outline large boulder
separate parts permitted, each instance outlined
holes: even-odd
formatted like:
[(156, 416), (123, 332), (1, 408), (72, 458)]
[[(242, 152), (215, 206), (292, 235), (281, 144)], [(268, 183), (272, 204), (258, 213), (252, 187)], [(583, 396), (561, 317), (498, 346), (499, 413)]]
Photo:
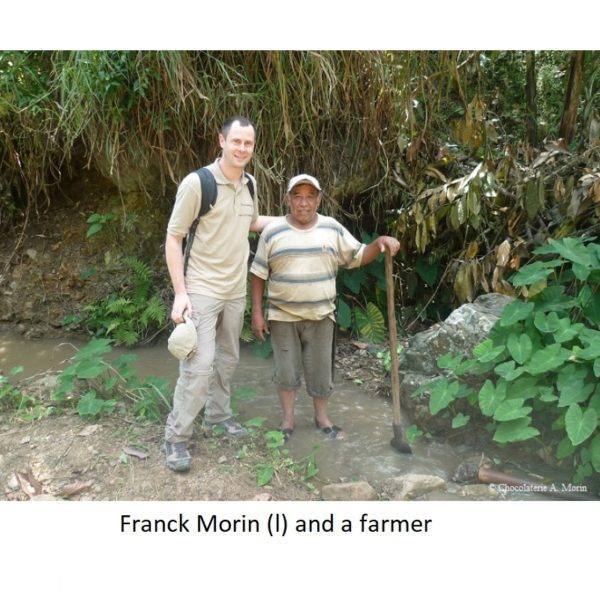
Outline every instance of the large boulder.
[(416, 423), (431, 419), (427, 405), (427, 397), (411, 398), (412, 393), (421, 385), (439, 376), (442, 372), (436, 365), (438, 358), (449, 352), (467, 357), (472, 355), (473, 348), (484, 340), (502, 313), (506, 305), (512, 301), (511, 297), (495, 293), (481, 295), (474, 302), (465, 304), (456, 309), (441, 323), (435, 324), (429, 329), (409, 338), (408, 347), (401, 355), (399, 369), (401, 394), (403, 406), (411, 412)]
[(411, 500), (419, 497), (431, 492), (446, 489), (446, 483), (444, 479), (438, 476), (413, 473), (403, 475), (386, 479), (382, 485), (384, 494), (392, 500)]

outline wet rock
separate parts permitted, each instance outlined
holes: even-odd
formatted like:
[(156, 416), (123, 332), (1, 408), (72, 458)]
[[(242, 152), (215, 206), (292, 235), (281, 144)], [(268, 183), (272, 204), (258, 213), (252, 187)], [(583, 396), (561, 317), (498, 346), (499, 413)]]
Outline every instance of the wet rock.
[(440, 477), (431, 475), (409, 473), (405, 475), (389, 478), (383, 482), (383, 492), (393, 500), (411, 500), (433, 491), (446, 489), (446, 481)]
[(322, 499), (328, 501), (369, 501), (377, 499), (377, 493), (371, 485), (365, 481), (354, 482), (330, 484), (323, 487), (321, 491)]
[(438, 358), (449, 352), (467, 357), (472, 355), (473, 348), (485, 339), (492, 327), (500, 317), (505, 306), (512, 301), (511, 297), (496, 293), (481, 295), (472, 303), (464, 304), (452, 312), (445, 321), (434, 326), (409, 338), (406, 350), (401, 354), (399, 371), (401, 384), (401, 393), (405, 406), (414, 413), (414, 420), (418, 425), (428, 419), (428, 426), (431, 426), (431, 416), (427, 407), (428, 400), (427, 393), (419, 398), (412, 398), (411, 394), (421, 385), (440, 375), (442, 371), (436, 366)]
[(478, 501), (493, 500), (498, 500), (502, 498), (502, 494), (496, 489), (487, 484), (471, 484), (462, 486), (458, 493), (461, 496), (470, 500)]

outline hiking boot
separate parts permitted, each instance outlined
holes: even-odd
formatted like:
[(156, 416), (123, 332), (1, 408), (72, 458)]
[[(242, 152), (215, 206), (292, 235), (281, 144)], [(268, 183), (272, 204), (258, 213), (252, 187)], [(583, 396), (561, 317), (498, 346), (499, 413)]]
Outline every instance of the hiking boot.
[(223, 427), (224, 432), (227, 436), (235, 438), (239, 438), (244, 437), (248, 435), (248, 430), (245, 428), (231, 417), (223, 421), (216, 423), (204, 422), (204, 427), (213, 430), (217, 427)]
[(184, 472), (189, 470), (191, 461), (191, 456), (188, 450), (186, 442), (177, 442), (173, 443), (166, 441), (164, 446), (166, 458), (166, 463), (167, 467), (176, 472)]

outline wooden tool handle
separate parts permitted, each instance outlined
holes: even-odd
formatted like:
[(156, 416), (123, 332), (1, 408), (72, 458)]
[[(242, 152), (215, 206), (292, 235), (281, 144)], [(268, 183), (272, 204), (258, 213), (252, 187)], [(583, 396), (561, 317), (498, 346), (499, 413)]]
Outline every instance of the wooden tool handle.
[(397, 328), (395, 310), (393, 271), (393, 259), (389, 250), (386, 250), (385, 257), (385, 268), (387, 295), (387, 304), (389, 331), (389, 340), (391, 360), (391, 381), (393, 412), (393, 421), (395, 425), (401, 424), (400, 399), (399, 379), (398, 368), (399, 369), (397, 349), (398, 345), (397, 338)]

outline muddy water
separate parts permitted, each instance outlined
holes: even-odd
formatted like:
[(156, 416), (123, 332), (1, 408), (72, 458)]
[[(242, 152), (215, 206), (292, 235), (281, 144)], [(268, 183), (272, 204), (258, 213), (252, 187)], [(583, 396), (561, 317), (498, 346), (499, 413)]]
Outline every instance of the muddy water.
[[(300, 391), (296, 409), (296, 428), (289, 445), (292, 456), (299, 458), (315, 451), (321, 483), (364, 479), (372, 482), (409, 472), (436, 475), (448, 480), (461, 462), (475, 455), (482, 450), (462, 445), (422, 439), (413, 444), (413, 455), (400, 455), (390, 447), (392, 413), (390, 405), (379, 397), (367, 394), (356, 384), (339, 380), (330, 401), (329, 413), (332, 420), (346, 431), (347, 436), (345, 441), (328, 440), (314, 427), (312, 404), (304, 389)], [(234, 377), (233, 389), (244, 388), (246, 398), (237, 403), (240, 421), (256, 417), (265, 417), (267, 426), (276, 429), (279, 425), (279, 410), (276, 392), (271, 380), (271, 361), (253, 356), (247, 348), (242, 348), (240, 365)], [(25, 378), (40, 372), (64, 368), (66, 360), (75, 353), (74, 345), (81, 347), (84, 343), (55, 340), (27, 340), (5, 332), (0, 332), (0, 371), (7, 373), (13, 366), (20, 365), (25, 368), (19, 378)], [(138, 356), (137, 367), (141, 375), (154, 375), (166, 378), (174, 385), (178, 369), (177, 361), (168, 353), (164, 344), (149, 348), (139, 348), (132, 352)], [(519, 494), (522, 499), (534, 498), (533, 494)], [(459, 498), (454, 494), (438, 497)]]

